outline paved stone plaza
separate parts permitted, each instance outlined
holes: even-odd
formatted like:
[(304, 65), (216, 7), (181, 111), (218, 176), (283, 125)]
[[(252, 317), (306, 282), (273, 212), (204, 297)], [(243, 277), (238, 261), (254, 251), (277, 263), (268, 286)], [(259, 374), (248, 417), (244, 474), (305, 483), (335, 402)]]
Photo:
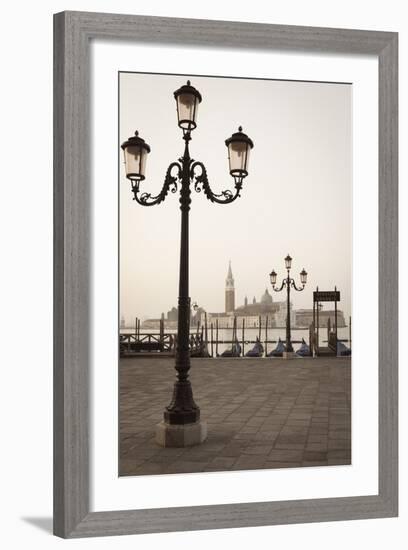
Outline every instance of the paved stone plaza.
[(208, 423), (208, 438), (202, 445), (185, 448), (161, 448), (154, 442), (155, 426), (162, 420), (164, 407), (169, 404), (175, 377), (174, 358), (128, 358), (120, 360), (120, 475), (141, 475), (314, 466), (343, 465), (351, 463), (351, 362), (349, 358), (299, 358), (290, 360), (272, 359), (193, 359), (191, 373), (195, 399), (201, 409), (201, 417)]

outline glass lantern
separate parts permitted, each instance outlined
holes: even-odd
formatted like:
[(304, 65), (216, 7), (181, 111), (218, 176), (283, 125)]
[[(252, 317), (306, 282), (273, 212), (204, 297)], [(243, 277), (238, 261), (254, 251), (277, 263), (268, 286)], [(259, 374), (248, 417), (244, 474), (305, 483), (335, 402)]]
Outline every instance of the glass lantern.
[(174, 96), (176, 100), (177, 108), (178, 123), (179, 127), (183, 129), (183, 131), (189, 132), (196, 128), (197, 124), (197, 118), (198, 106), (202, 99), (201, 95), (197, 89), (192, 86), (189, 80), (188, 80), (186, 85), (184, 85), (174, 92)]
[(240, 126), (237, 132), (225, 141), (225, 143), (228, 149), (229, 167), (231, 176), (241, 178), (248, 176), (248, 167), (250, 150), (253, 148), (253, 142), (246, 134), (242, 132), (242, 127)]
[(285, 259), (285, 265), (287, 270), (290, 270), (291, 269), (291, 265), (292, 259), (289, 254), (288, 254), (286, 258)]
[(146, 161), (148, 153), (150, 153), (150, 147), (139, 135), (137, 131), (136, 131), (134, 136), (131, 137), (125, 142), (121, 146), (124, 152), (124, 157), (126, 177), (131, 180), (141, 181), (145, 179)]
[(302, 285), (305, 286), (307, 281), (307, 273), (304, 268), (303, 269), (300, 273), (300, 277)]

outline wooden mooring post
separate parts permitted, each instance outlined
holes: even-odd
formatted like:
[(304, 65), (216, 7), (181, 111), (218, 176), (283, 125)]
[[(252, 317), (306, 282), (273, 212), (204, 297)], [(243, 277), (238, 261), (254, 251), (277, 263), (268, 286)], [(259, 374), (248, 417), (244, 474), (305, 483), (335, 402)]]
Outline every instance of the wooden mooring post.
[(163, 344), (164, 334), (164, 319), (161, 318), (160, 320), (159, 331), (159, 340), (161, 346)]
[(238, 342), (237, 325), (237, 318), (238, 317), (234, 316), (233, 321), (232, 341), (232, 350), (235, 343), (236, 345), (239, 341)]
[(218, 327), (219, 329), (218, 324), (218, 317), (216, 320), (216, 355), (218, 358)]
[(205, 347), (207, 354), (208, 352), (208, 331), (207, 316), (207, 312), (205, 312)]
[(242, 351), (243, 357), (245, 354), (245, 350), (244, 352), (245, 344), (245, 318), (243, 318), (242, 323)]
[(268, 316), (266, 316), (265, 334), (265, 358), (267, 355), (267, 351), (268, 333)]
[[(336, 355), (337, 355), (338, 339), (338, 331), (337, 312), (337, 299), (335, 302), (335, 324), (334, 328), (335, 336)], [(335, 292), (337, 291), (337, 287), (335, 285)]]
[(210, 326), (211, 340), (211, 357), (214, 357), (213, 352), (213, 340), (214, 342), (213, 333), (213, 325), (212, 321)]

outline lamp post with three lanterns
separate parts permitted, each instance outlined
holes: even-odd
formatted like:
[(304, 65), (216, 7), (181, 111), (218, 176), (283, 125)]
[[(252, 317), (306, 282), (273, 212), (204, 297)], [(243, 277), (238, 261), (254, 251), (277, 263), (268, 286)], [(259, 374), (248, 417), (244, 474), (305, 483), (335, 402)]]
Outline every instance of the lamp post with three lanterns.
[(174, 194), (180, 185), (181, 232), (177, 340), (175, 367), (177, 374), (171, 401), (164, 411), (164, 420), (156, 428), (156, 442), (164, 446), (182, 447), (203, 442), (206, 436), (206, 424), (200, 420), (200, 408), (194, 401), (191, 383), (189, 379), (190, 361), (189, 338), (191, 301), (189, 295), (189, 214), (191, 199), (191, 185), (194, 185), (194, 190), (202, 193), (212, 202), (223, 204), (232, 203), (240, 194), (244, 178), (248, 175), (249, 152), (253, 147), (253, 141), (243, 132), (241, 127), (224, 142), (228, 149), (229, 171), (234, 180), (234, 191), (227, 189), (217, 194), (211, 189), (204, 164), (191, 158), (189, 148), (192, 132), (197, 126), (197, 111), (202, 99), (201, 93), (188, 82), (174, 92), (177, 107), (178, 125), (182, 130), (185, 144), (183, 156), (168, 166), (162, 190), (155, 196), (148, 192), (141, 192), (141, 183), (145, 178), (146, 160), (151, 148), (137, 133), (122, 144), (126, 172), (126, 176), (130, 181), (134, 200), (143, 206), (157, 205), (165, 200), (170, 190)]

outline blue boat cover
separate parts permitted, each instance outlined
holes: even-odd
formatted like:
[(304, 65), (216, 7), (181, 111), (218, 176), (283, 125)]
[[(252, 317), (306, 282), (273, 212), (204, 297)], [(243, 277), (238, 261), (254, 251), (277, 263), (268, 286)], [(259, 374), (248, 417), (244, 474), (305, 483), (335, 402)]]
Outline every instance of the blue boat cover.
[(279, 339), (276, 348), (270, 352), (267, 356), (270, 357), (282, 357), (283, 353), (285, 350), (285, 345), (279, 337)]
[(312, 355), (311, 354), (310, 352), (310, 348), (307, 344), (303, 338), (302, 339), (302, 343), (299, 349), (296, 351), (296, 355), (303, 357)]

